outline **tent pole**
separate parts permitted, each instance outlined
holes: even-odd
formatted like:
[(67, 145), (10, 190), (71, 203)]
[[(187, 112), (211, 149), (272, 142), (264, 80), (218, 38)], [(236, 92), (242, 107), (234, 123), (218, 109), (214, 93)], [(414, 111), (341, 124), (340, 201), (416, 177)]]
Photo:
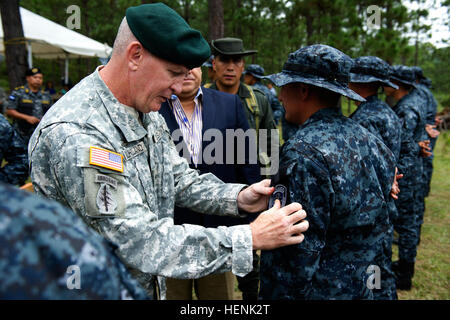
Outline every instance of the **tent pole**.
[(32, 52), (31, 42), (29, 41), (27, 41), (28, 60), (28, 65), (30, 69), (33, 67)]
[(69, 76), (69, 59), (67, 55), (66, 54), (65, 63), (65, 84), (68, 84)]

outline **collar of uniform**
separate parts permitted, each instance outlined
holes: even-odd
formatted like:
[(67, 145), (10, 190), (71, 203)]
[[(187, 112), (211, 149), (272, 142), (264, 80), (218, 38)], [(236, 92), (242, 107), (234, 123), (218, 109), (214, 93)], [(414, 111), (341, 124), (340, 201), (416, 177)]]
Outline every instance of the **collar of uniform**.
[(342, 110), (336, 107), (332, 107), (328, 108), (320, 109), (312, 115), (302, 124), (301, 128), (305, 127), (311, 123), (318, 121), (325, 118), (336, 118), (342, 116)]
[(122, 104), (117, 100), (100, 76), (99, 71), (103, 66), (100, 66), (95, 70), (93, 80), (95, 88), (107, 111), (111, 120), (122, 132), (127, 142), (139, 140), (143, 138), (147, 133), (143, 126), (139, 123), (139, 119), (123, 109), (125, 107), (129, 107)]
[(364, 102), (361, 103), (370, 103), (374, 102), (378, 100), (378, 94), (374, 94), (374, 95), (369, 96), (365, 98), (367, 100)]
[(242, 98), (247, 98), (251, 97), (250, 91), (247, 88), (241, 81), (238, 90), (237, 95)]

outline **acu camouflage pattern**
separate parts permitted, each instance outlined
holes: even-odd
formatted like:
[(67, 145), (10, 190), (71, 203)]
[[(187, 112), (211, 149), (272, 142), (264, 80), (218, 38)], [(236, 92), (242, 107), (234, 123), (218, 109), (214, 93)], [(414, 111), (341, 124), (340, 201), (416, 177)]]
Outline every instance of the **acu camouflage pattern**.
[[(115, 246), (110, 243), (89, 228), (72, 212), (58, 203), (44, 199), (32, 194), (1, 183), (0, 185), (0, 299), (148, 299), (146, 292), (128, 272), (123, 264), (114, 254)], [(68, 283), (74, 285), (72, 277), (75, 273), (70, 266), (79, 266), (79, 280), (80, 288), (69, 289)]]
[[(390, 149), (394, 156), (396, 164), (400, 154), (401, 143), (402, 123), (392, 109), (384, 102), (378, 99), (377, 94), (366, 98), (366, 102), (362, 102), (354, 113), (349, 117), (383, 141), (386, 146)], [(382, 261), (377, 261), (377, 265), (381, 267), (381, 275), (383, 283), (381, 290), (374, 289), (374, 295), (375, 299), (397, 299), (396, 288), (394, 275), (391, 268), (393, 231), (393, 222), (397, 217), (397, 209), (393, 198), (389, 196), (388, 201), (390, 216), (389, 218), (390, 226), (389, 232), (386, 238), (386, 255), (382, 255)]]
[(389, 216), (387, 201), (394, 178), (395, 166), (395, 159), (391, 151), (376, 137), (352, 120), (344, 117), (339, 109), (335, 108), (321, 109), (311, 116), (299, 129), (296, 134), (283, 145), (280, 162), (281, 166), (281, 181), (288, 185), (290, 202), (300, 202), (308, 214), (309, 228), (305, 235), (305, 239), (301, 244), (262, 252), (261, 259), (261, 285), (260, 298), (265, 299), (373, 299), (373, 292), (366, 287), (368, 277), (367, 268), (375, 263), (386, 248), (384, 239), (389, 231)]
[(424, 106), (424, 101), (421, 95), (416, 90), (412, 90), (409, 94), (400, 99), (393, 109), (402, 122), (402, 145), (398, 165), (400, 173), (404, 174), (403, 178), (399, 180), (399, 187), (401, 191), (396, 202), (398, 213), (398, 218), (394, 223), (395, 229), (399, 235), (399, 259), (409, 262), (414, 262), (417, 252), (416, 246), (418, 242), (417, 225), (418, 218), (423, 210), (423, 201), (422, 192), (420, 188), (423, 170), (422, 159), (419, 154), (420, 150), (418, 143), (420, 141), (426, 140), (427, 135), (425, 129), (426, 120)]
[[(174, 225), (173, 220), (174, 205), (205, 213), (239, 216), (236, 198), (244, 185), (225, 184), (210, 173), (199, 176), (196, 170), (190, 169), (185, 159), (179, 156), (163, 118), (156, 112), (134, 116), (130, 113), (132, 109), (119, 103), (102, 80), (98, 70), (84, 79), (58, 101), (41, 121), (30, 142), (29, 155), (32, 167), (31, 175), (36, 192), (67, 205), (90, 226), (118, 246), (118, 254), (150, 294), (153, 290), (154, 275), (176, 278), (197, 278), (216, 272), (232, 271), (236, 275), (243, 276), (252, 270), (252, 237), (249, 225), (243, 225), (210, 229), (194, 225)], [(119, 209), (111, 215), (102, 215), (89, 198), (95, 198), (100, 186), (94, 181), (97, 174), (105, 175), (117, 182), (115, 199)], [(88, 152), (90, 146), (96, 146), (121, 154), (132, 154), (124, 159), (124, 173), (89, 165)], [(126, 152), (139, 145), (144, 146), (141, 153)]]
[[(28, 177), (28, 165), (27, 146), (21, 137), (2, 114), (0, 114), (0, 181), (14, 185), (22, 185)], [(7, 163), (1, 167), (1, 163), (4, 159)]]
[[(13, 109), (21, 113), (33, 116), (39, 119), (41, 119), (48, 109), (51, 107), (52, 101), (50, 94), (42, 89), (35, 93), (30, 90), (28, 83), (23, 86), (15, 88), (11, 93), (8, 99), (6, 107), (8, 109)], [(16, 129), (23, 137), (27, 144), (37, 125), (32, 125), (24, 120), (18, 119), (14, 119), (14, 125)]]

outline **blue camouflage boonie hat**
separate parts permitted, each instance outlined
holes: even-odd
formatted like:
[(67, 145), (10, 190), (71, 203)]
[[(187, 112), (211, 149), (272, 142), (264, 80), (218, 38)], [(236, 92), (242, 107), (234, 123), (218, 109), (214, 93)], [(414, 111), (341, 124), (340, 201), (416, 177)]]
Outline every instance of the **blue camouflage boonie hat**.
[(212, 62), (214, 58), (214, 55), (211, 55), (206, 62), (205, 62), (201, 65), (204, 67), (212, 68)]
[(401, 82), (401, 83), (415, 87), (415, 82), (416, 78), (414, 70), (412, 68), (402, 65), (396, 65), (394, 66), (393, 67), (393, 71), (390, 77), (392, 79)]
[(248, 73), (259, 79), (265, 78), (264, 73), (265, 75), (265, 71), (264, 68), (259, 65), (255, 64), (249, 64), (244, 72), (244, 74), (246, 74)]
[(290, 53), (288, 59), (280, 73), (270, 75), (266, 77), (272, 81), (275, 85), (280, 87), (290, 83), (300, 82), (327, 89), (345, 96), (351, 99), (363, 102), (366, 100), (348, 87), (350, 70), (353, 64), (353, 60), (348, 56), (337, 49), (327, 45), (317, 44), (298, 49), (297, 51)]
[(377, 82), (384, 86), (389, 86), (395, 89), (398, 89), (398, 86), (388, 80), (392, 72), (391, 66), (386, 62), (378, 57), (374, 56), (363, 56), (353, 59), (354, 64), (350, 71), (350, 82), (355, 83), (370, 83)]
[(426, 78), (424, 77), (422, 68), (418, 66), (414, 66), (410, 68), (413, 70), (413, 71), (415, 75), (416, 79), (422, 79)]

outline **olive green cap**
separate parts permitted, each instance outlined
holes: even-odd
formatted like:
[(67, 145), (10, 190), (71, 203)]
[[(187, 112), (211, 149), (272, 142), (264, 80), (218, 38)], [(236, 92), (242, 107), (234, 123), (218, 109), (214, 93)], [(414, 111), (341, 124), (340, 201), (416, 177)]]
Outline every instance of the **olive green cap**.
[(158, 57), (173, 63), (183, 65), (190, 69), (201, 66), (210, 56), (210, 49), (208, 44), (199, 31), (192, 29), (178, 13), (169, 7), (162, 3), (155, 3), (153, 4), (145, 4), (133, 7), (129, 7), (126, 11), (126, 19), (132, 33), (147, 50)]

